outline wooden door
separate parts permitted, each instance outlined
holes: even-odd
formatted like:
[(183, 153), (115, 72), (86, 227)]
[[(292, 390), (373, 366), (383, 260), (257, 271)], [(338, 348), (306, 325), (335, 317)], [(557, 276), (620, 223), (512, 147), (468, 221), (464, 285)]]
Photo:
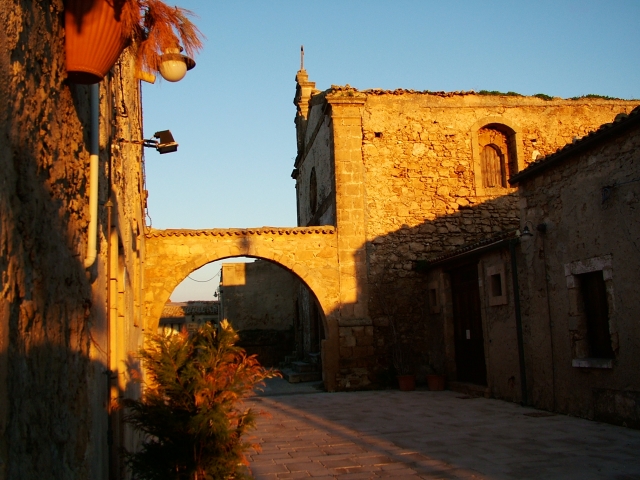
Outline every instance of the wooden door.
[(450, 271), (453, 306), (455, 351), (457, 372), (457, 381), (468, 382), (481, 385), (486, 385), (486, 368), (484, 352), (484, 343), (481, 314), (477, 264), (473, 263)]

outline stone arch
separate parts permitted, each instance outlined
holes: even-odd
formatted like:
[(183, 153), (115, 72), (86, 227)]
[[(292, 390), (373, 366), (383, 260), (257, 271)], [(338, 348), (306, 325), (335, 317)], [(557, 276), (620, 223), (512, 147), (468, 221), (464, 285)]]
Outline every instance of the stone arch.
[(490, 188), (486, 188), (483, 184), (482, 148), (479, 133), (484, 129), (491, 129), (504, 134), (507, 142), (507, 151), (502, 153), (507, 154), (509, 161), (509, 165), (505, 165), (509, 172), (509, 176), (515, 175), (516, 173), (524, 168), (524, 161), (521, 130), (513, 121), (501, 116), (488, 116), (480, 119), (473, 124), (470, 129), (471, 141), (471, 149), (474, 173), (474, 182), (477, 196), (483, 196), (499, 194), (503, 194), (513, 190), (506, 181), (506, 187)]
[(243, 256), (263, 259), (277, 264), (298, 277), (314, 295), (323, 312), (325, 339), (322, 346), (323, 374), (327, 390), (335, 390), (335, 375), (338, 369), (338, 357), (339, 275), (337, 251), (337, 237), (334, 227), (304, 227), (281, 229), (264, 227), (260, 229), (206, 230), (199, 231), (185, 230), (151, 230), (147, 232), (145, 246), (146, 253), (145, 270), (145, 325), (151, 332), (156, 330), (164, 305), (177, 285), (193, 271), (216, 260)]

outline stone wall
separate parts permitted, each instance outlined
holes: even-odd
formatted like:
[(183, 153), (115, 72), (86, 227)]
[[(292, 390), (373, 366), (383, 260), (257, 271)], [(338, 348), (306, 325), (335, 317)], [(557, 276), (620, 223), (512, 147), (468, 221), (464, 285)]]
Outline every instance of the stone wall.
[[(640, 383), (638, 375), (640, 352), (640, 328), (637, 321), (640, 305), (637, 289), (640, 225), (637, 221), (640, 202), (640, 112), (636, 110), (629, 119), (604, 127), (596, 134), (546, 160), (548, 167), (531, 173), (520, 181), (522, 223), (531, 229), (533, 236), (522, 238), (521, 247), (527, 278), (522, 287), (523, 321), (525, 325), (525, 350), (530, 393), (534, 405), (565, 413), (640, 427)], [(581, 276), (591, 272), (599, 274), (605, 285), (608, 309), (608, 334), (603, 334), (613, 353), (612, 358), (600, 358), (590, 350), (585, 318), (585, 300), (580, 289)], [(546, 232), (536, 228), (539, 224), (546, 225)]]
[(363, 161), (365, 166), (368, 257), (370, 269), (374, 275), (383, 269), (389, 273), (388, 260), (392, 260), (391, 271), (398, 276), (408, 275), (413, 260), (456, 248), (463, 244), (518, 226), (517, 194), (514, 187), (481, 188), (480, 159), (476, 147), (479, 142), (478, 134), (485, 125), (500, 124), (513, 131), (520, 170), (540, 155), (547, 155), (613, 119), (618, 113), (630, 111), (638, 102), (604, 100), (545, 100), (529, 97), (485, 96), (473, 94), (442, 94), (372, 92), (367, 95), (363, 116)]
[[(87, 271), (84, 266), (89, 218), (89, 87), (66, 84), (62, 1), (1, 0), (0, 9), (0, 91), (0, 170), (2, 174), (0, 193), (0, 271), (1, 278), (0, 331), (0, 478), (106, 478), (109, 464), (107, 441), (109, 397), (106, 370), (115, 363), (121, 375), (125, 359), (140, 343), (134, 331), (140, 329), (139, 295), (135, 293), (141, 270), (133, 265), (144, 247), (136, 233), (142, 231), (140, 147), (124, 147), (121, 151), (111, 150), (111, 142), (117, 135), (136, 140), (141, 138), (139, 94), (129, 61), (125, 58), (117, 81), (101, 83), (99, 226), (98, 259)], [(130, 282), (128, 287), (113, 285), (122, 294), (117, 314), (123, 325), (121, 348), (108, 361), (108, 281), (106, 207), (109, 178), (113, 185), (113, 222), (123, 242), (121, 280)], [(114, 396), (137, 393), (128, 381), (114, 383)], [(126, 435), (122, 430), (115, 447), (123, 444)], [(137, 244), (137, 253), (132, 252), (131, 243)]]
[[(389, 278), (410, 280), (404, 288), (414, 292), (426, 292), (425, 280), (412, 271), (415, 260), (439, 254), (519, 226), (517, 190), (509, 185), (485, 188), (482, 181), (481, 148), (486, 125), (507, 132), (508, 152), (512, 158), (505, 158), (507, 179), (509, 163), (515, 164), (520, 171), (536, 157), (551, 153), (614, 118), (618, 113), (630, 111), (637, 102), (577, 100), (545, 100), (527, 97), (499, 97), (470, 94), (441, 94), (370, 92), (367, 96), (363, 114), (363, 159), (365, 171), (366, 224), (368, 281), (372, 285), (388, 282)], [(414, 323), (423, 321), (425, 307), (421, 299), (409, 298), (396, 314), (417, 342), (428, 345), (430, 340), (415, 331)], [(376, 358), (388, 353), (389, 333), (387, 327), (388, 315), (370, 310), (374, 323), (383, 328), (375, 332)], [(498, 395), (510, 397), (501, 380)], [(417, 362), (424, 362), (423, 356), (418, 355)]]
[(222, 265), (221, 288), (221, 296), (223, 307), (223, 317), (230, 321), (236, 330), (248, 330), (263, 329), (286, 330), (291, 328), (295, 314), (294, 293), (294, 283), (295, 278), (290, 272), (275, 264), (261, 260), (249, 263), (226, 263)]
[[(372, 292), (396, 291), (388, 286), (402, 284), (402, 292), (393, 296), (395, 304), (403, 304), (393, 313), (401, 335), (414, 338), (417, 345), (427, 346), (426, 330), (414, 327), (424, 321), (425, 303), (416, 293), (426, 291), (425, 278), (413, 272), (415, 262), (519, 226), (517, 191), (506, 180), (541, 156), (551, 153), (637, 105), (638, 101), (591, 99), (569, 100), (456, 92), (444, 93), (367, 90), (333, 86), (324, 92), (310, 91), (296, 97), (297, 106), (307, 102), (307, 109), (298, 108), (298, 153), (294, 173), (300, 222), (312, 221), (308, 211), (311, 170), (326, 172), (332, 172), (333, 179), (322, 178), (318, 185), (335, 190), (333, 225), (337, 226), (341, 283), (340, 312), (341, 372), (338, 384), (345, 388), (362, 388), (378, 381), (375, 372), (389, 366), (390, 315), (379, 310), (381, 302)], [(497, 170), (495, 183), (485, 181), (488, 165)], [(486, 148), (494, 149), (499, 166), (486, 160)]]
[[(323, 103), (316, 100), (309, 110), (309, 115), (304, 132), (302, 147), (295, 164), (294, 177), (300, 180), (296, 182), (297, 190), (298, 225), (302, 226), (325, 225), (335, 225), (335, 186), (334, 177), (335, 173), (332, 158), (331, 126), (329, 117), (323, 113)], [(311, 187), (314, 182), (316, 187)]]
[(296, 314), (295, 305), (296, 284), (295, 277), (283, 268), (272, 263), (260, 260), (250, 263), (226, 263), (222, 265), (221, 288), (221, 303), (223, 307), (223, 315), (238, 332), (240, 339), (238, 343), (250, 354), (257, 354), (261, 364), (270, 367), (276, 366), (294, 351), (294, 322)]

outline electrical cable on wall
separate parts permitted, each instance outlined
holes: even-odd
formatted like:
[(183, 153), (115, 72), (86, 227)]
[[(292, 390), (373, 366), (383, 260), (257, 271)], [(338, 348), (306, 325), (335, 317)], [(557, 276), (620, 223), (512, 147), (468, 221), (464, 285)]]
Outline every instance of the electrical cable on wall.
[(211, 281), (220, 275), (220, 272), (218, 272), (211, 278), (207, 280), (196, 280), (189, 276), (187, 276), (187, 278), (193, 281), (200, 283), (206, 283)]

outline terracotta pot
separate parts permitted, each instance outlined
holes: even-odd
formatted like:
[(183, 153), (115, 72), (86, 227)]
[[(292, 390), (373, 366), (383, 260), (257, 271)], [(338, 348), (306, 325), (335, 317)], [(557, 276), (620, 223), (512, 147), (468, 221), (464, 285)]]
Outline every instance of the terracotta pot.
[(444, 375), (428, 374), (426, 377), (429, 390), (434, 391), (441, 391), (445, 389), (445, 382), (446, 378)]
[(126, 39), (123, 33), (122, 25), (117, 16), (113, 6), (113, 0), (65, 0), (65, 29), (66, 63), (69, 81), (73, 83), (90, 84), (99, 82), (113, 66), (122, 52), (126, 45)]
[(411, 391), (415, 390), (416, 379), (415, 375), (398, 375), (397, 378), (400, 391)]

